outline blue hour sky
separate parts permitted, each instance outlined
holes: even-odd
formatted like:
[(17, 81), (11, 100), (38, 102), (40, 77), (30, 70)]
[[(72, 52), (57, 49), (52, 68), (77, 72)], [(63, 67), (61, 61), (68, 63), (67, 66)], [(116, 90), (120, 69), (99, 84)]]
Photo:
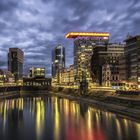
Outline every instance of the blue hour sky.
[(24, 70), (26, 72), (28, 71), (29, 67), (36, 66), (46, 67), (48, 76), (51, 72), (51, 50), (58, 44), (62, 44), (66, 49), (66, 65), (68, 66), (73, 63), (73, 43), (72, 39), (65, 39), (65, 34), (70, 31), (105, 31), (110, 32), (111, 37), (109, 38), (113, 42), (122, 42), (125, 38), (128, 33), (132, 35), (140, 34), (140, 0), (0, 0), (0, 68), (5, 69), (7, 68), (7, 54), (9, 47), (16, 47), (21, 48), (24, 52), (25, 57)]

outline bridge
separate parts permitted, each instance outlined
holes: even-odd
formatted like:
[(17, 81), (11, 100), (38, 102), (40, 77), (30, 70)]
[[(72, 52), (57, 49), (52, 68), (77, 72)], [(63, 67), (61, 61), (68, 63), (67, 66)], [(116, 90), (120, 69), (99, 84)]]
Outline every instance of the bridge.
[(50, 87), (51, 85), (51, 78), (23, 78), (23, 86), (33, 86), (44, 87), (45, 86)]

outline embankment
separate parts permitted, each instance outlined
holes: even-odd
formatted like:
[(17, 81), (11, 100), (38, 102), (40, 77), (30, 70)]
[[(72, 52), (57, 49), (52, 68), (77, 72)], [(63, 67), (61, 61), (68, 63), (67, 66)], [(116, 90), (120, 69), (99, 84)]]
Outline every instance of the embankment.
[(46, 92), (44, 93), (51, 91), (51, 88), (49, 87), (45, 87), (29, 86), (10, 86), (8, 87), (0, 87), (0, 100), (10, 98), (22, 97), (29, 96), (35, 96), (35, 93)]
[(26, 87), (7, 87), (5, 88), (0, 88), (0, 99), (9, 98), (21, 97), (28, 96), (26, 97), (33, 96), (43, 96), (41, 95), (50, 96), (56, 96), (70, 99), (75, 100), (81, 102), (87, 103), (90, 105), (97, 106), (101, 108), (112, 112), (117, 113), (117, 115), (123, 115), (129, 117), (138, 121), (140, 121), (140, 97), (139, 95), (135, 95), (131, 96), (123, 95), (123, 96), (111, 91), (106, 91), (100, 90), (102, 91), (90, 90), (88, 94), (89, 95), (80, 95), (79, 91), (78, 89), (62, 88), (58, 88), (54, 87), (50, 88)]
[(108, 91), (95, 91), (90, 90), (88, 95), (84, 96), (79, 94), (79, 92), (77, 89), (73, 89), (57, 88), (53, 88), (51, 92), (51, 94), (57, 96), (67, 98), (74, 100), (81, 101), (79, 102), (84, 102), (94, 106), (97, 106), (101, 108), (112, 112), (117, 113), (117, 115), (123, 115), (126, 117), (128, 117), (135, 120), (140, 121), (140, 100), (139, 95), (135, 96), (123, 96), (118, 95), (114, 92)]
[(14, 97), (15, 98), (20, 96), (20, 92), (21, 88), (20, 86), (11, 86), (7, 87), (0, 87), (0, 100), (4, 99), (7, 98), (5, 99), (9, 98), (13, 98)]

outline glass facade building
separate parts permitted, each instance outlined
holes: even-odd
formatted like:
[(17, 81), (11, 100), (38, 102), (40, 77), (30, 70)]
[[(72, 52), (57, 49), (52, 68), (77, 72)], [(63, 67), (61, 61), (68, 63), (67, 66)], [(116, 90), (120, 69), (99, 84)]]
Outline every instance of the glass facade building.
[(74, 40), (74, 76), (75, 84), (86, 83), (91, 83), (92, 81), (91, 61), (92, 56), (94, 47), (98, 44), (98, 45), (105, 44), (108, 42), (109, 38), (109, 33), (107, 32), (70, 32), (66, 34), (66, 38), (73, 38)]
[(63, 68), (65, 68), (65, 48), (63, 46), (59, 45), (55, 47), (52, 51), (52, 77), (57, 79), (58, 81), (56, 82), (60, 82), (59, 81), (60, 74)]
[(105, 44), (108, 42), (108, 37), (106, 41), (106, 38), (105, 40), (100, 38), (101, 39), (94, 37), (79, 37), (81, 38), (76, 38), (74, 42), (74, 62), (75, 78), (76, 82), (80, 82), (84, 80), (90, 83), (91, 81), (92, 83), (92, 77), (91, 64), (91, 60), (93, 53), (93, 49), (94, 49), (96, 45), (100, 45)]

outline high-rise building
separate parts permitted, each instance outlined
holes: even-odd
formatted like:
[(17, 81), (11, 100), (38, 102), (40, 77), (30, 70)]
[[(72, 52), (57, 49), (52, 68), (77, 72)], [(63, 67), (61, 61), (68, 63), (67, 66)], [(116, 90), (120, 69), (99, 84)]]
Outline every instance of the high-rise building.
[(23, 61), (24, 55), (22, 50), (18, 48), (9, 48), (8, 59), (8, 71), (10, 71), (13, 75), (14, 73), (15, 79), (16, 81), (21, 79), (23, 74)]
[(138, 36), (129, 37), (125, 40), (126, 44), (125, 48), (124, 49), (124, 54), (126, 62), (126, 81), (131, 82), (136, 85), (140, 88), (140, 35), (136, 35)]
[(73, 38), (74, 40), (74, 75), (76, 83), (83, 82), (81, 81), (86, 81), (90, 83), (92, 81), (91, 72), (91, 59), (93, 52), (93, 48), (94, 48), (96, 44), (106, 44), (108, 42), (109, 38), (109, 33), (90, 32), (89, 32), (71, 32), (66, 35), (66, 38)]
[(57, 79), (58, 84), (59, 83), (60, 77), (60, 72), (63, 71), (61, 70), (65, 68), (65, 48), (61, 45), (59, 45), (55, 47), (52, 52), (52, 77)]

